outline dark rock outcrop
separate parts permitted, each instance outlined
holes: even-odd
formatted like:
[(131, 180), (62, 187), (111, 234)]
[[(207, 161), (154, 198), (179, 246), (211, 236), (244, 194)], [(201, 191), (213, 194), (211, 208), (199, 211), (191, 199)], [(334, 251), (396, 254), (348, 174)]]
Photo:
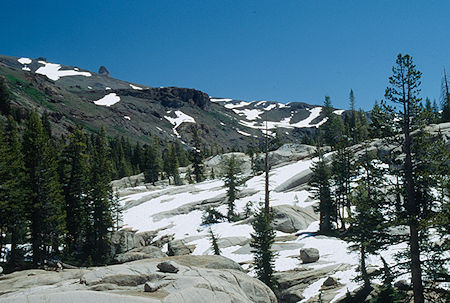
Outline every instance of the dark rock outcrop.
[(98, 74), (106, 76), (110, 76), (110, 74), (108, 70), (105, 66), (101, 65), (103, 66), (100, 66), (98, 73)]

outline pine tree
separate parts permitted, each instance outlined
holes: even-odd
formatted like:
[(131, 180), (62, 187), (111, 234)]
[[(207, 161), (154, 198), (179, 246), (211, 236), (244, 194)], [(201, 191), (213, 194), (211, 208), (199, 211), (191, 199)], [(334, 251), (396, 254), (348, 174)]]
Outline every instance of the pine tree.
[(396, 59), (396, 63), (392, 70), (394, 75), (389, 78), (389, 85), (386, 89), (385, 95), (386, 99), (398, 104), (398, 114), (401, 131), (404, 138), (402, 144), (404, 155), (403, 168), (400, 176), (404, 179), (405, 205), (407, 220), (406, 220), (410, 230), (409, 240), (410, 266), (412, 277), (413, 290), (415, 303), (424, 303), (424, 295), (420, 254), (419, 221), (418, 221), (420, 200), (418, 200), (417, 191), (414, 175), (414, 157), (412, 149), (413, 145), (413, 140), (410, 134), (420, 126), (419, 116), (420, 116), (419, 98), (421, 72), (417, 70), (410, 55), (403, 55), (399, 54)]
[(86, 211), (86, 207), (87, 181), (86, 177), (88, 170), (87, 137), (79, 125), (68, 138), (68, 143), (64, 150), (63, 155), (64, 161), (68, 171), (64, 181), (64, 193), (66, 205), (66, 220), (67, 232), (66, 241), (69, 254), (81, 253), (83, 241), (82, 234), (82, 229), (83, 217), (90, 215)]
[(109, 238), (108, 233), (113, 229), (112, 207), (113, 197), (112, 188), (110, 184), (112, 165), (110, 159), (110, 153), (107, 142), (105, 129), (102, 127), (99, 133), (95, 135), (95, 140), (93, 148), (93, 153), (91, 160), (89, 174), (89, 190), (87, 197), (89, 204), (89, 211), (92, 224), (87, 239), (92, 243), (86, 243), (90, 246), (90, 255), (95, 264), (106, 264), (109, 260)]
[(265, 208), (261, 208), (256, 214), (252, 226), (254, 231), (251, 235), (252, 240), (250, 245), (253, 249), (252, 252), (254, 255), (254, 262), (257, 278), (271, 288), (272, 290), (276, 290), (277, 284), (273, 275), (274, 269), (275, 254), (271, 249), (275, 239), (275, 233), (270, 224), (273, 218), (273, 213), (265, 211)]
[(388, 110), (387, 112), (383, 102), (380, 106), (376, 100), (373, 108), (370, 113), (370, 118), (371, 122), (369, 128), (369, 134), (370, 138), (384, 138), (393, 136), (394, 132), (391, 121), (394, 119)]
[(7, 84), (6, 79), (4, 76), (0, 76), (0, 113), (6, 116), (10, 114), (11, 112), (11, 97)]
[(331, 165), (331, 179), (334, 191), (335, 202), (337, 209), (337, 215), (341, 222), (341, 227), (344, 231), (346, 228), (345, 223), (346, 217), (351, 219), (350, 193), (352, 189), (351, 185), (355, 174), (355, 165), (353, 159), (353, 155), (350, 149), (347, 145), (349, 143), (342, 141), (333, 155)]
[(179, 174), (178, 167), (179, 167), (178, 163), (178, 159), (176, 149), (176, 147), (174, 143), (168, 145), (168, 159), (169, 160), (168, 165), (168, 171), (169, 175), (173, 178), (175, 186), (176, 185), (181, 185), (182, 183)]
[(203, 182), (204, 178), (203, 155), (201, 150), (200, 149), (201, 145), (200, 138), (198, 134), (197, 128), (193, 128), (193, 142), (194, 148), (191, 153), (191, 161), (193, 164), (193, 173), (195, 176), (195, 180), (198, 184), (198, 182)]
[(220, 238), (219, 236), (215, 235), (211, 228), (209, 230), (209, 237), (211, 244), (212, 247), (215, 255), (221, 255), (221, 251), (218, 245), (218, 241)]
[(64, 223), (63, 198), (61, 194), (61, 189), (58, 179), (57, 162), (55, 156), (55, 152), (48, 136), (44, 130), (43, 125), (41, 120), (36, 112), (32, 112), (26, 122), (23, 138), (23, 150), (25, 162), (26, 176), (26, 188), (31, 192), (29, 210), (29, 218), (31, 222), (31, 239), (33, 254), (33, 261), (34, 265), (40, 264), (44, 259), (46, 252), (58, 253), (59, 241), (64, 229)]
[[(17, 249), (18, 244), (25, 236), (27, 198), (29, 195), (25, 188), (24, 163), (18, 134), (17, 127), (12, 117), (8, 117), (4, 133), (0, 127), (0, 131), (0, 164), (0, 229), (10, 236), (11, 242), (10, 254), (8, 262), (11, 267), (15, 267), (19, 264)], [(3, 233), (0, 236), (2, 239)]]
[(235, 202), (237, 195), (239, 191), (238, 187), (242, 184), (242, 179), (239, 175), (241, 174), (240, 164), (237, 160), (234, 154), (226, 160), (225, 163), (225, 171), (224, 182), (227, 189), (227, 200), (228, 210), (227, 217), (230, 222), (234, 220), (236, 216), (235, 209), (234, 211), (235, 206)]
[(145, 160), (145, 166), (144, 173), (146, 182), (150, 182), (154, 184), (159, 180), (159, 176), (162, 169), (162, 158), (161, 154), (160, 141), (158, 137), (154, 136), (152, 140), (152, 145), (146, 146), (144, 154)]
[(336, 206), (331, 196), (330, 183), (330, 179), (331, 175), (328, 167), (327, 162), (323, 156), (320, 147), (318, 147), (318, 154), (319, 160), (312, 165), (311, 169), (313, 173), (310, 183), (312, 190), (314, 199), (319, 199), (319, 205), (318, 209), (320, 216), (320, 220), (319, 227), (321, 233), (330, 233), (333, 227), (332, 222), (336, 222), (337, 216)]
[(366, 268), (366, 259), (368, 254), (375, 254), (387, 244), (387, 240), (389, 236), (387, 233), (388, 223), (387, 218), (389, 218), (387, 211), (389, 207), (386, 191), (384, 189), (386, 185), (387, 181), (385, 177), (386, 172), (381, 165), (381, 161), (377, 160), (376, 155), (368, 151), (368, 147), (366, 143), (364, 153), (358, 161), (362, 170), (358, 182), (358, 186), (353, 190), (350, 198), (354, 209), (353, 217), (349, 218), (351, 226), (346, 235), (346, 239), (354, 243), (353, 248), (357, 248), (360, 253), (360, 269), (361, 277), (364, 282), (365, 287), (370, 287), (370, 278)]
[(444, 68), (444, 72), (442, 80), (442, 90), (441, 94), (442, 110), (442, 122), (449, 122), (450, 120), (450, 82), (448, 78), (447, 77), (445, 69)]

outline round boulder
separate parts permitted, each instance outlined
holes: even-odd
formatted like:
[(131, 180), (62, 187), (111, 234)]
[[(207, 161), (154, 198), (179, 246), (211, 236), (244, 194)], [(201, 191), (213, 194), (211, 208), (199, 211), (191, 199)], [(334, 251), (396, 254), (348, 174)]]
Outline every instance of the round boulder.
[(316, 262), (318, 261), (320, 256), (319, 254), (319, 250), (314, 248), (304, 248), (300, 249), (300, 258), (303, 262), (304, 263), (311, 263)]

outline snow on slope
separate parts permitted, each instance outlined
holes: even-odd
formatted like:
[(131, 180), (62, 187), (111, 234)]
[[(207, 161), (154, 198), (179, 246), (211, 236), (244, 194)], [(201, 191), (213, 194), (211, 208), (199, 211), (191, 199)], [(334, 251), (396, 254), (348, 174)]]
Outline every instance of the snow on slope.
[[(211, 180), (200, 183), (178, 186), (168, 186), (161, 189), (132, 194), (121, 198), (121, 203), (127, 207), (123, 214), (123, 222), (125, 226), (140, 231), (162, 229), (158, 234), (157, 239), (173, 234), (175, 240), (182, 239), (189, 244), (195, 244), (194, 255), (213, 254), (208, 236), (209, 227), (222, 239), (229, 237), (238, 237), (250, 239), (250, 235), (253, 231), (251, 224), (222, 222), (208, 226), (201, 225), (202, 209), (204, 203), (209, 200), (218, 201), (222, 204), (215, 209), (225, 214), (227, 210), (225, 197), (226, 191), (222, 180)], [(349, 252), (349, 244), (339, 239), (325, 236), (318, 236), (312, 233), (319, 229), (319, 221), (314, 221), (306, 229), (296, 232), (298, 236), (291, 240), (282, 242), (277, 248), (278, 256), (275, 262), (276, 271), (283, 271), (295, 269), (316, 270), (331, 265), (343, 264), (343, 270), (329, 275), (336, 278), (342, 284), (338, 290), (333, 301), (345, 295), (347, 291), (353, 291), (361, 285), (351, 280), (357, 275), (358, 257), (357, 252)], [(309, 168), (317, 159), (306, 159), (286, 164), (275, 168), (270, 171), (270, 206), (291, 205), (299, 207), (309, 207), (317, 202), (310, 199), (310, 193), (306, 190), (278, 191), (278, 187)], [(236, 212), (243, 212), (247, 203), (252, 201), (254, 210), (264, 202), (264, 175), (252, 176), (241, 190), (248, 192), (246, 196), (236, 200)], [(236, 245), (221, 248), (222, 255), (242, 264), (245, 269), (250, 269), (250, 274), (254, 274), (250, 265), (253, 261), (253, 257), (247, 244), (242, 246)], [(299, 252), (298, 247), (308, 247), (317, 248), (320, 253), (320, 259), (318, 263), (302, 264), (298, 258)], [(319, 279), (307, 287), (303, 293), (304, 298), (303, 302), (316, 295), (323, 281)], [(403, 247), (400, 245), (382, 253), (383, 257), (390, 262), (394, 253)], [(381, 260), (376, 257), (369, 257), (366, 263), (381, 267)], [(275, 235), (280, 236), (293, 235), (277, 231)]]
[(112, 93), (108, 94), (102, 98), (93, 102), (97, 105), (110, 107), (108, 106), (111, 106), (117, 103), (121, 100), (119, 96), (118, 97), (116, 93)]
[[(279, 128), (277, 127), (292, 129), (292, 128), (313, 127), (317, 128), (321, 125), (327, 121), (324, 119), (318, 123), (312, 124), (313, 120), (319, 117), (323, 107), (315, 107), (307, 110), (311, 113), (307, 118), (295, 123), (290, 122), (294, 114), (293, 112), (290, 117), (285, 118), (278, 122), (276, 121), (267, 121), (267, 127), (270, 129)], [(265, 129), (265, 123), (258, 125), (258, 122), (249, 121), (245, 121), (241, 120), (239, 123), (244, 126), (251, 128), (263, 130)]]
[[(164, 118), (168, 120), (173, 126), (174, 124), (173, 131), (178, 138), (180, 138), (181, 137), (177, 131), (176, 129), (184, 122), (189, 123), (196, 123), (195, 119), (192, 117), (178, 110), (174, 112), (176, 116), (175, 118), (168, 116), (164, 116)], [(166, 113), (170, 113), (174, 111), (169, 111)]]
[(40, 63), (44, 65), (36, 70), (36, 74), (41, 74), (46, 76), (50, 79), (55, 81), (60, 79), (61, 77), (70, 76), (83, 76), (90, 77), (92, 73), (86, 72), (82, 72), (75, 70), (59, 70), (61, 69), (61, 65), (60, 64), (50, 63), (43, 61), (37, 61)]

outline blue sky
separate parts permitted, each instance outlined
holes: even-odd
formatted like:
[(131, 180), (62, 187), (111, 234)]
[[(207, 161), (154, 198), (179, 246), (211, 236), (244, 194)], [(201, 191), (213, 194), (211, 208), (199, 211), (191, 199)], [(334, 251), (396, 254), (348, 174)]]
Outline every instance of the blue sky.
[(256, 1), (174, 0), (144, 1), (127, 0), (29, 1), (3, 1), (1, 6), (0, 31), (1, 38), (0, 53), (14, 56), (45, 57), (51, 62), (75, 65), (97, 72), (99, 65), (105, 65), (114, 77), (151, 86), (179, 86), (199, 89), (213, 96), (249, 100), (301, 101), (313, 104), (321, 104), (325, 95), (330, 95), (335, 108), (347, 108), (350, 88), (354, 90), (358, 107), (370, 110), (375, 99), (381, 99), (396, 56), (399, 52), (412, 55), (419, 69), (423, 72), (422, 95), (439, 100), (441, 79), (444, 66), (450, 72), (450, 1), (324, 1)]

